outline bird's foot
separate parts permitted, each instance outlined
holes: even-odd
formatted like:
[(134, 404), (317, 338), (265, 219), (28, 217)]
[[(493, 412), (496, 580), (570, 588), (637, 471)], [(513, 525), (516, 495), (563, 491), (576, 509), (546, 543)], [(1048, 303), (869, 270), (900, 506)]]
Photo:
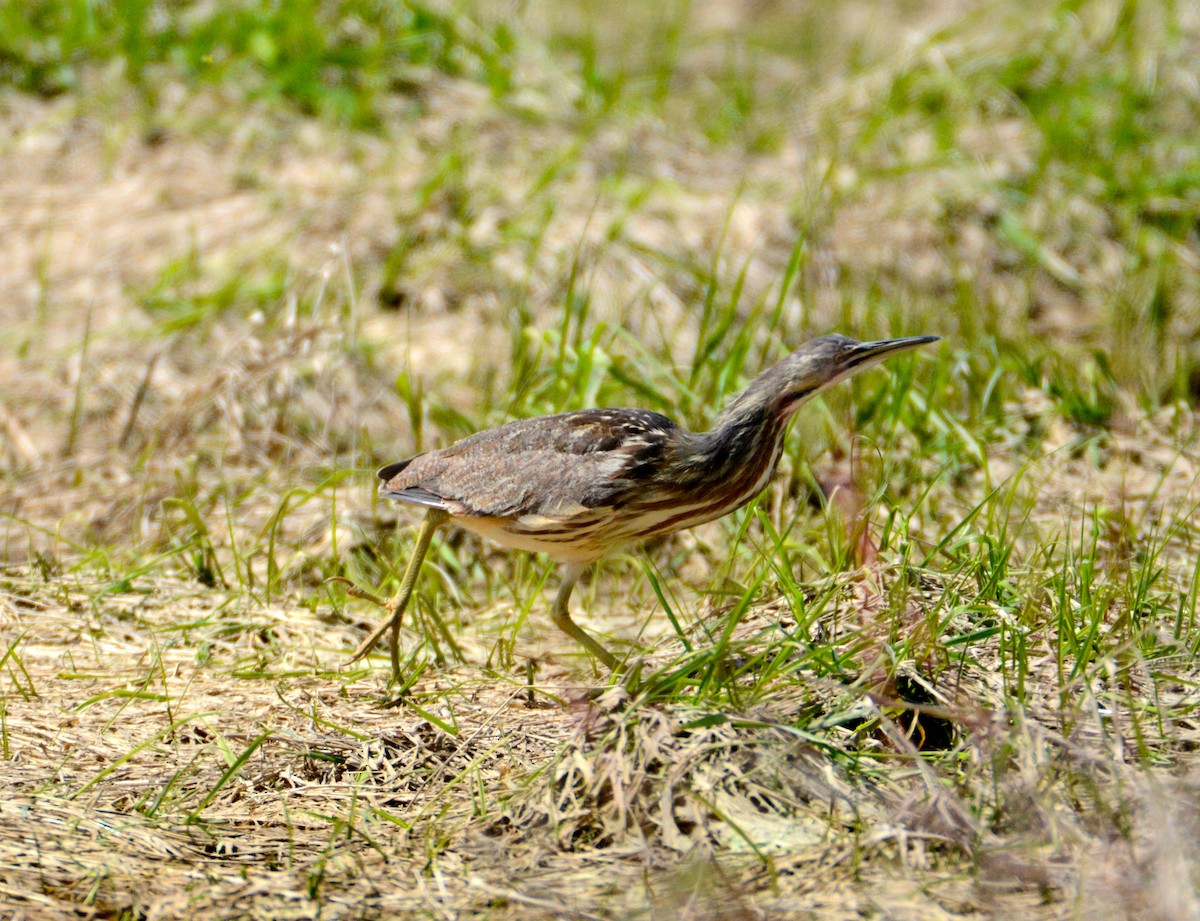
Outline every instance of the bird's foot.
[[(387, 609), (390, 603), (371, 592), (356, 585), (345, 577), (335, 576), (324, 579), (322, 585), (338, 584), (344, 586), (347, 596), (368, 601), (376, 606)], [(337, 667), (340, 670), (345, 670), (365, 657), (371, 650), (387, 628), (389, 621), (385, 621), (379, 628), (358, 645), (348, 660)]]
[(372, 650), (376, 644), (391, 627), (391, 619), (385, 620), (362, 641), (347, 660), (339, 667), (344, 669), (365, 658)]
[(369, 591), (358, 586), (345, 577), (335, 576), (324, 580), (323, 585), (334, 583), (346, 586), (346, 594), (351, 597), (367, 601), (379, 607), (386, 608), (391, 607), (391, 602), (385, 600)]
[[(381, 598), (373, 593), (356, 585), (347, 578), (336, 576), (325, 579), (322, 585), (337, 584), (345, 586), (347, 596), (367, 601), (383, 609), (392, 609), (395, 602)], [(349, 658), (338, 668), (345, 669), (364, 658), (391, 626), (392, 618), (387, 618), (359, 644)]]

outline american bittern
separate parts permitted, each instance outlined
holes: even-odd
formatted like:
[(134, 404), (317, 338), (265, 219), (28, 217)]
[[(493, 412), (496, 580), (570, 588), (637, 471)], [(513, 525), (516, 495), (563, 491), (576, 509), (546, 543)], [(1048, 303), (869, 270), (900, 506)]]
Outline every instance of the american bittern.
[(378, 473), (383, 497), (428, 509), (389, 618), (360, 645), (349, 661), (359, 661), (390, 628), (393, 677), (399, 677), (399, 626), (435, 529), (448, 519), (505, 547), (543, 552), (563, 565), (562, 581), (550, 613), (555, 624), (614, 671), (620, 661), (572, 620), (567, 605), (576, 581), (589, 565), (623, 547), (716, 519), (744, 506), (764, 489), (776, 469), (789, 421), (802, 403), (827, 387), (890, 356), (940, 339), (933, 335), (861, 343), (837, 334), (809, 341), (756, 379), (721, 412), (710, 432), (692, 433), (658, 412), (636, 409), (591, 409), (516, 421), (472, 436), (443, 449), (385, 466)]

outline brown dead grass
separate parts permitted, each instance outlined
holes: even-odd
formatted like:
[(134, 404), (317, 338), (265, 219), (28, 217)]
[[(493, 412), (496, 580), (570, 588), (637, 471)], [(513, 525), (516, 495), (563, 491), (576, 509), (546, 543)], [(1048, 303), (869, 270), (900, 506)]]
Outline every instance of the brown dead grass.
[[(1119, 695), (1093, 701), (1067, 735), (1055, 729), (1061, 705), (1050, 695), (1017, 714), (1004, 710), (1000, 671), (984, 657), (941, 689), (925, 717), (949, 718), (957, 730), (963, 784), (956, 790), (923, 764), (900, 726), (885, 718), (877, 741), (863, 750), (853, 725), (880, 713), (875, 702), (816, 679), (806, 694), (779, 696), (726, 720), (698, 723), (695, 709), (629, 704), (617, 690), (593, 700), (560, 678), (540, 685), (530, 709), (526, 686), (474, 664), (440, 671), (419, 683), (414, 703), (459, 728), (448, 734), (411, 706), (380, 707), (381, 675), (341, 677), (327, 669), (357, 634), (352, 626), (287, 605), (252, 606), (188, 583), (157, 580), (149, 594), (105, 593), (105, 585), (58, 574), (51, 581), (9, 569), (0, 603), (6, 635), (22, 639), (6, 668), (5, 729), (7, 796), (0, 812), (1, 892), (8, 908), (39, 917), (278, 917), (470, 915), (501, 917), (847, 917), (877, 911), (892, 917), (1073, 917), (1185, 917), (1197, 904), (1181, 873), (1195, 855), (1194, 791), (1188, 778), (1143, 772), (1129, 757), (1135, 726)], [(853, 578), (817, 630), (862, 651), (874, 592)], [(1169, 764), (1196, 743), (1197, 727), (1180, 722), (1159, 757)], [(786, 614), (763, 609), (742, 625), (749, 638)], [(931, 584), (911, 612), (916, 624), (948, 587)], [(1003, 803), (1004, 821), (985, 831), (975, 815)], [(821, 713), (828, 722), (820, 737), (796, 730)], [(846, 768), (872, 753), (883, 758), (877, 769)], [(1030, 684), (1050, 690), (1056, 682), (1032, 674)]]

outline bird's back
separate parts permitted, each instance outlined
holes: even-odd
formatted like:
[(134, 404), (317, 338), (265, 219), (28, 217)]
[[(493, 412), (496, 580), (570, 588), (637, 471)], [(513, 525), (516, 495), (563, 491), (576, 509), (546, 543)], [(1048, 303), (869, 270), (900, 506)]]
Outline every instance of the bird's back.
[(382, 495), (399, 501), (440, 508), (457, 517), (519, 517), (527, 515), (564, 515), (605, 506), (649, 477), (660, 459), (683, 430), (665, 415), (641, 409), (594, 409), (520, 420), (469, 437), (441, 450), (423, 454), (379, 470)]
[(639, 409), (594, 409), (520, 420), (467, 438), (448, 447), (382, 468), (379, 472), (383, 497), (445, 511), (464, 527), (505, 546), (545, 553), (562, 560), (591, 561), (630, 541), (627, 524), (642, 499), (661, 494), (662, 473), (679, 441), (692, 436), (663, 414)]

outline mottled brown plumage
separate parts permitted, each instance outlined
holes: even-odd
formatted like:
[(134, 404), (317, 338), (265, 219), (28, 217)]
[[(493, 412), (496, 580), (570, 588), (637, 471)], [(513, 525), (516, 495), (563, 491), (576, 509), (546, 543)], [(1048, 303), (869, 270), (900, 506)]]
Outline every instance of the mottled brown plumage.
[[(426, 547), (433, 530), (446, 519), (507, 547), (542, 552), (565, 564), (563, 582), (551, 613), (555, 623), (613, 669), (619, 661), (571, 620), (566, 607), (574, 583), (588, 565), (620, 548), (718, 518), (746, 504), (767, 485), (776, 467), (789, 421), (802, 402), (834, 383), (893, 354), (937, 340), (931, 336), (862, 343), (834, 334), (807, 343), (757, 378), (720, 414), (712, 430), (696, 434), (684, 429), (662, 414), (640, 409), (593, 409), (516, 421), (380, 469), (381, 496), (429, 509), (421, 539)], [(411, 563), (390, 620), (356, 651), (353, 661), (363, 656), (388, 626), (393, 628), (393, 669), (398, 668), (397, 627), (417, 572)]]

